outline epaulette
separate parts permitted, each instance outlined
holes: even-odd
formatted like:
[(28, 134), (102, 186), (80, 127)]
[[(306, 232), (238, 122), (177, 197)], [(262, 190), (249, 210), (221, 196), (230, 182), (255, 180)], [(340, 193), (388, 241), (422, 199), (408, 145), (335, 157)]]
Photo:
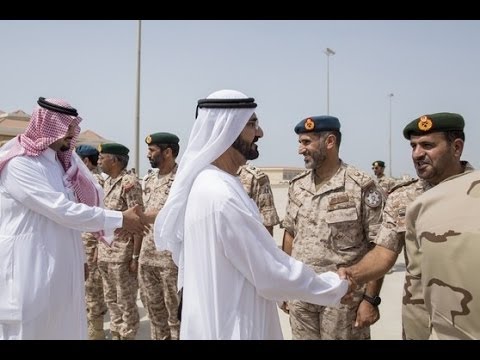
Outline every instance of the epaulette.
[(371, 185), (375, 183), (375, 182), (371, 177), (371, 176), (364, 172), (353, 167), (347, 166), (346, 171), (347, 175), (354, 181), (363, 189), (370, 187)]
[(310, 175), (312, 170), (310, 169), (308, 169), (303, 172), (299, 174), (292, 178), (289, 182), (289, 184), (291, 184), (300, 179), (306, 177), (304, 176)]
[(391, 188), (388, 194), (390, 194), (394, 191), (402, 187), (404, 187), (416, 182), (420, 179), (416, 178), (410, 178), (410, 179), (402, 181)]
[(247, 171), (251, 174), (257, 179), (260, 179), (267, 176), (264, 172), (257, 168), (251, 165), (248, 165), (244, 167), (246, 171)]

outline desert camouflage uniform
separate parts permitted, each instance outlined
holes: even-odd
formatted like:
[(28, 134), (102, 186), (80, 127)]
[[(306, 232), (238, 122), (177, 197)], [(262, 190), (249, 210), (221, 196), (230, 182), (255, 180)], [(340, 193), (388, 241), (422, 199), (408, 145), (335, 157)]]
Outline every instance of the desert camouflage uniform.
[[(390, 201), (393, 203), (397, 198), (396, 205), (390, 206), (390, 210), (388, 214), (384, 214), (390, 224), (390, 229), (382, 226), (379, 236), (376, 241), (378, 245), (384, 246), (395, 251), (393, 247), (389, 247), (388, 243), (397, 244), (398, 249), (397, 252), (400, 252), (405, 242), (405, 219), (407, 207), (420, 195), (433, 187), (423, 180), (419, 180), (402, 187), (401, 185), (392, 191), (387, 200), (387, 206)], [(428, 315), (423, 298), (417, 296), (421, 291), (421, 281), (407, 272), (405, 277), (402, 301), (402, 336), (404, 339), (421, 340), (425, 340), (429, 338), (430, 334), (430, 328), (423, 325), (428, 322)], [(462, 161), (465, 173), (473, 170), (473, 168), (469, 163)], [(410, 260), (408, 253), (404, 252), (406, 268), (408, 268)], [(395, 240), (395, 232), (397, 239)]]
[[(129, 266), (133, 253), (134, 237), (127, 232), (120, 235), (116, 235), (110, 247), (103, 242), (99, 242), (98, 249), (98, 266), (102, 275), (105, 300), (110, 314), (110, 328), (113, 337), (119, 334), (122, 339), (133, 339), (139, 327), (139, 315), (136, 300), (138, 287), (137, 282), (137, 275), (129, 272)], [(105, 200), (105, 208), (120, 211), (124, 211), (138, 204), (143, 205), (141, 186), (135, 174), (128, 172), (124, 169), (116, 178), (107, 177), (104, 184)]]
[[(90, 339), (104, 339), (103, 322), (104, 314), (108, 311), (104, 299), (102, 278), (97, 265), (96, 257), (98, 240), (94, 234), (90, 233), (82, 233), (82, 237), (86, 253), (87, 261), (89, 272), (88, 277), (85, 282), (85, 291), (88, 325), (88, 335)], [(100, 186), (103, 187), (104, 179), (98, 167), (90, 171)]]
[(251, 165), (247, 164), (240, 167), (237, 173), (249, 197), (253, 199), (259, 209), (262, 221), (265, 226), (274, 226), (280, 223), (280, 221), (275, 207), (273, 194), (271, 188), (270, 182), (267, 174), (264, 173)]
[(424, 301), (428, 316), (424, 318), (416, 319), (420, 327), (428, 329), (427, 334), (432, 327), (439, 339), (480, 339), (480, 282), (478, 278), (480, 246), (480, 229), (479, 225), (480, 203), (480, 171), (453, 176), (418, 198), (408, 207), (405, 251), (410, 261), (407, 267), (407, 276), (420, 284), (408, 295), (412, 298)]
[[(144, 302), (151, 324), (151, 338), (155, 340), (178, 339), (179, 333), (180, 323), (178, 319), (178, 312), (179, 300), (177, 286), (178, 269), (172, 259), (170, 251), (158, 251), (155, 246), (152, 229), (143, 239), (139, 262), (139, 276), (140, 290), (143, 295), (142, 303)], [(177, 164), (170, 174), (164, 175), (159, 175), (158, 171), (152, 172), (146, 177), (144, 182), (145, 186), (143, 197), (145, 206), (145, 211), (158, 210), (162, 209), (166, 201), (176, 173)]]
[(397, 182), (396, 180), (383, 174), (380, 178), (375, 177), (374, 179), (379, 187), (383, 190), (383, 194), (385, 198), (386, 198), (389, 193), (395, 186)]
[[(318, 191), (315, 189), (314, 174), (310, 169), (290, 181), (286, 214), (281, 226), (294, 236), (292, 253), (293, 257), (309, 265), (318, 273), (329, 271), (336, 271), (338, 266), (349, 266), (360, 260), (371, 248), (381, 222), (383, 198), (374, 181), (368, 174), (342, 162), (338, 171), (329, 181), (321, 186)], [(364, 292), (365, 286), (354, 292), (353, 304), (341, 305), (337, 308), (320, 306), (299, 301), (289, 303), (293, 339), (370, 339), (370, 327), (361, 329), (353, 327), (356, 317), (356, 313)]]

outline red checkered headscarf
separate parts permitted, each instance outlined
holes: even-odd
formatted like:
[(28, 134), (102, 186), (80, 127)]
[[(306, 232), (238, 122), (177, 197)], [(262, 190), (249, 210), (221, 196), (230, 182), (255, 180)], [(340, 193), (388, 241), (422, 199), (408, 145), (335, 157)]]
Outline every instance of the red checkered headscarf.
[(51, 98), (49, 99), (40, 98), (38, 102), (41, 106), (37, 106), (33, 112), (28, 126), (24, 133), (17, 136), (8, 143), (3, 146), (0, 158), (0, 173), (8, 161), (17, 156), (38, 156), (44, 152), (52, 143), (66, 136), (68, 129), (70, 125), (76, 125), (75, 133), (71, 142), (71, 148), (66, 151), (58, 151), (57, 155), (66, 173), (64, 178), (64, 182), (67, 187), (72, 187), (77, 197), (78, 201), (86, 204), (90, 206), (99, 206), (101, 197), (91, 177), (83, 171), (82, 167), (77, 165), (77, 161), (72, 163), (72, 152), (75, 147), (80, 132), (79, 123), (83, 120), (78, 115), (75, 109), (64, 100)]

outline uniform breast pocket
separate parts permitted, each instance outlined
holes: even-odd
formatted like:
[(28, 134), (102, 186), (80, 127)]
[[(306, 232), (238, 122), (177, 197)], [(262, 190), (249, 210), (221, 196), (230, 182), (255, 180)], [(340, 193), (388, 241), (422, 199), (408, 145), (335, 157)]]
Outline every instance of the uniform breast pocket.
[(349, 208), (335, 209), (328, 211), (325, 217), (325, 222), (329, 225), (331, 233), (331, 238), (334, 248), (343, 249), (354, 247), (357, 245), (358, 237), (356, 224), (358, 220), (358, 215), (355, 207), (351, 207)]
[(358, 218), (357, 212), (355, 207), (349, 207), (351, 208), (338, 209), (334, 209), (330, 211), (327, 212), (325, 220), (329, 224), (345, 223), (346, 222), (356, 221)]

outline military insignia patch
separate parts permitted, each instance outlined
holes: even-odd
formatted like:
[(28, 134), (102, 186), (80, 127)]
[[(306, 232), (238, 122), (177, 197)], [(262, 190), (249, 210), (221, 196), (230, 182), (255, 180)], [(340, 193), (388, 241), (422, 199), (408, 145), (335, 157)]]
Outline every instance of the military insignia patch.
[(98, 152), (102, 152), (102, 146), (100, 143), (97, 148)]
[(378, 207), (382, 202), (382, 196), (380, 192), (374, 187), (372, 187), (365, 192), (364, 198), (365, 202), (369, 207), (374, 208)]
[(151, 144), (152, 140), (152, 139), (150, 135), (148, 135), (145, 140), (147, 144)]
[(418, 122), (418, 124), (417, 125), (419, 130), (423, 131), (427, 131), (431, 129), (433, 125), (432, 120), (430, 119), (426, 116), (422, 116)]
[(313, 130), (315, 126), (315, 124), (313, 120), (309, 118), (305, 121), (305, 122), (304, 126), (306, 130)]

